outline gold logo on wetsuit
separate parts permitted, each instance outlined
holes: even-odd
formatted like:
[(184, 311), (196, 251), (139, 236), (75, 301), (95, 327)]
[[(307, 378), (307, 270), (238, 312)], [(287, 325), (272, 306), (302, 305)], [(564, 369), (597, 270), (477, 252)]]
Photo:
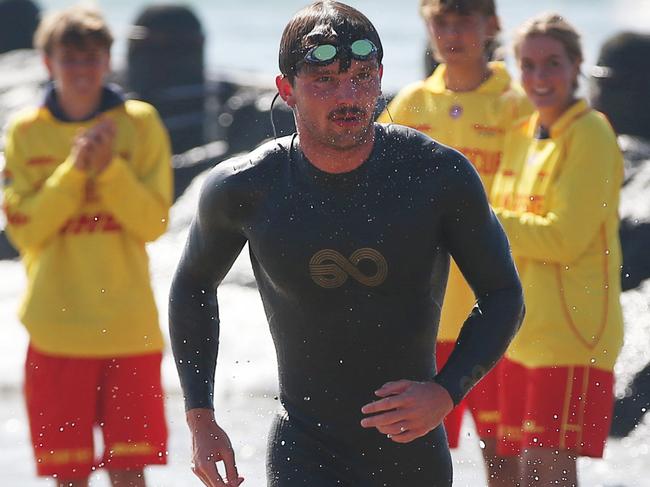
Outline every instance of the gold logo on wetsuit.
[[(337, 251), (326, 249), (317, 252), (310, 260), (309, 267), (312, 280), (318, 285), (325, 288), (336, 288), (341, 286), (351, 277), (362, 284), (371, 287), (379, 286), (385, 281), (388, 271), (388, 266), (384, 257), (376, 250), (369, 248), (362, 248), (357, 250), (347, 259)], [(358, 268), (359, 263), (366, 260), (372, 262), (376, 268), (373, 275), (367, 275)]]

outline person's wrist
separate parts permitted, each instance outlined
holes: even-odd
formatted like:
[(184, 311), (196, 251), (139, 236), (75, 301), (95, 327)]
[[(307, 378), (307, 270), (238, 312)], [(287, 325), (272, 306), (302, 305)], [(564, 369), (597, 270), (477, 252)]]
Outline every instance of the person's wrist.
[(205, 408), (196, 408), (186, 411), (186, 418), (188, 425), (193, 426), (193, 425), (209, 423), (216, 423), (213, 409)]
[(440, 389), (440, 395), (445, 398), (444, 401), (446, 402), (445, 406), (449, 413), (454, 407), (454, 402), (452, 397), (448, 390), (443, 386), (435, 382), (434, 382)]

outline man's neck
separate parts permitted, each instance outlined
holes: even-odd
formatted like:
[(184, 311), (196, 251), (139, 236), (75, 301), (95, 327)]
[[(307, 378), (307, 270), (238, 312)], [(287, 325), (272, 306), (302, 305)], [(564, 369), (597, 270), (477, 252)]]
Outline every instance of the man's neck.
[(74, 97), (61, 92), (57, 92), (57, 102), (62, 112), (71, 120), (75, 121), (87, 119), (95, 113), (96, 113), (100, 106), (102, 98), (102, 94), (101, 92), (92, 97)]
[(364, 163), (369, 157), (373, 149), (375, 140), (374, 133), (374, 129), (371, 129), (366, 139), (358, 145), (348, 148), (335, 148), (330, 145), (323, 144), (312, 140), (308, 137), (300, 137), (300, 149), (308, 160), (312, 164), (321, 171), (334, 174), (340, 174), (352, 171), (356, 169)]
[(476, 89), (491, 76), (491, 71), (487, 62), (479, 64), (447, 64), (445, 74), (445, 84), (448, 89), (455, 92), (468, 92)]

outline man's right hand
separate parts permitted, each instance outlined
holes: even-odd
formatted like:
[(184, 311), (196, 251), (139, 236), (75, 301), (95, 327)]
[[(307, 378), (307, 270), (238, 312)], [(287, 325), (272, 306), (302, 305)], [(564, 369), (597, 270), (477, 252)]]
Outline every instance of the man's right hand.
[[(237, 487), (245, 480), (238, 475), (232, 445), (225, 431), (219, 427), (214, 417), (214, 411), (210, 409), (197, 408), (187, 411), (186, 416), (192, 437), (192, 470), (207, 487)], [(221, 476), (217, 468), (217, 462), (224, 462), (226, 480)]]

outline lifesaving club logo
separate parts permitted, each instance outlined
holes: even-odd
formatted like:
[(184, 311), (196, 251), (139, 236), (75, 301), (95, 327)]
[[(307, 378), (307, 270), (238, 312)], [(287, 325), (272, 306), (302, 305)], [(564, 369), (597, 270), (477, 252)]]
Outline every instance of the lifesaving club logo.
[[(324, 288), (336, 288), (342, 286), (350, 276), (360, 283), (370, 287), (375, 287), (381, 285), (387, 277), (388, 267), (386, 260), (378, 251), (370, 248), (362, 248), (357, 250), (347, 259), (336, 250), (325, 249), (318, 252), (311, 258), (309, 265), (311, 278), (316, 284)], [(368, 274), (359, 269), (359, 264), (363, 261), (370, 261), (374, 266), (374, 273)]]

